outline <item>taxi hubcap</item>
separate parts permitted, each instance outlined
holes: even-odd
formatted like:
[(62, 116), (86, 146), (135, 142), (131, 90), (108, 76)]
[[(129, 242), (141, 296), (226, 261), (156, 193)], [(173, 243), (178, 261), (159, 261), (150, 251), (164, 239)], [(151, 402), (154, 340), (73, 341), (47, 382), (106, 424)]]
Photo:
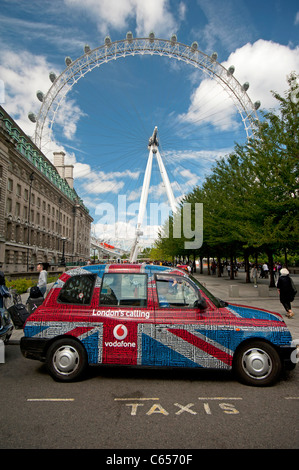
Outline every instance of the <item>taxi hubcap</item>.
[(61, 374), (68, 375), (74, 372), (77, 368), (79, 364), (79, 355), (76, 349), (70, 346), (66, 345), (59, 348), (55, 353), (53, 357), (53, 364), (56, 370)]
[(270, 356), (264, 351), (260, 349), (255, 348), (251, 348), (245, 352), (242, 359), (242, 363), (244, 371), (251, 377), (258, 379), (262, 379), (266, 377), (271, 373), (272, 367), (272, 362)]

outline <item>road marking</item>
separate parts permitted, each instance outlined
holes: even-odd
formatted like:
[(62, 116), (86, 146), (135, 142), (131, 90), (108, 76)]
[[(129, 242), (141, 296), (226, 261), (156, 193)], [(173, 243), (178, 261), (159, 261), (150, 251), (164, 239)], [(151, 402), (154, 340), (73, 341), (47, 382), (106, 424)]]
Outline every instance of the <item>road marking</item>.
[(244, 398), (238, 397), (198, 397), (199, 400), (241, 400)]
[(73, 401), (76, 399), (72, 398), (32, 398), (30, 399), (31, 398), (27, 399), (27, 402), (62, 402)]
[(286, 400), (299, 400), (299, 397), (285, 397)]
[(135, 397), (131, 398), (114, 398), (114, 401), (130, 401), (134, 400), (145, 401), (155, 400), (159, 400), (159, 398), (138, 398)]

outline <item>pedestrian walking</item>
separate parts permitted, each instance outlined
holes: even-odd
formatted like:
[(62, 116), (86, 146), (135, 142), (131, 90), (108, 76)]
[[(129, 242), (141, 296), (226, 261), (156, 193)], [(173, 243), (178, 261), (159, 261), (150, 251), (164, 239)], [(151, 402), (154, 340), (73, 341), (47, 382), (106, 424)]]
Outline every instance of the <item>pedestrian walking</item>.
[(0, 308), (3, 309), (4, 307), (4, 299), (10, 297), (10, 294), (8, 288), (6, 287), (5, 276), (3, 272), (1, 270), (0, 272)]
[(254, 283), (254, 287), (256, 288), (259, 286), (257, 286), (258, 270), (256, 264), (254, 264), (251, 270), (251, 273), (250, 273), (252, 280), (253, 278)]
[(277, 283), (277, 287), (280, 297), (280, 301), (284, 307), (286, 311), (286, 317), (291, 318), (295, 315), (291, 309), (291, 303), (294, 299), (297, 291), (294, 285), (293, 281), (289, 275), (289, 271), (285, 268), (282, 268), (280, 272), (280, 276)]
[(47, 288), (47, 278), (48, 274), (47, 271), (48, 263), (40, 263), (37, 265), (37, 269), (39, 273), (39, 276), (37, 286), (40, 290), (43, 296), (44, 296), (45, 293)]
[(269, 269), (267, 263), (264, 263), (262, 267), (263, 272), (266, 279), (268, 279)]

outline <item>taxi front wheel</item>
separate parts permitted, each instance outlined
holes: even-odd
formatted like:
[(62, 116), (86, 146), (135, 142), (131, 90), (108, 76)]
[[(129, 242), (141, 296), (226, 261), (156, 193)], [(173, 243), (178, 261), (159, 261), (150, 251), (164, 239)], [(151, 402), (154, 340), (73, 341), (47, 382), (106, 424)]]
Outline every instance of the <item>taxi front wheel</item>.
[(266, 386), (273, 385), (278, 379), (281, 373), (282, 365), (279, 355), (273, 346), (263, 341), (252, 341), (240, 346), (235, 355), (234, 359), (233, 368), (240, 381), (248, 385), (261, 386)]
[(81, 377), (87, 366), (87, 354), (83, 345), (74, 339), (70, 338), (61, 338), (53, 343), (48, 349), (46, 357), (46, 364), (50, 374), (55, 380), (67, 382), (68, 381), (72, 381)]

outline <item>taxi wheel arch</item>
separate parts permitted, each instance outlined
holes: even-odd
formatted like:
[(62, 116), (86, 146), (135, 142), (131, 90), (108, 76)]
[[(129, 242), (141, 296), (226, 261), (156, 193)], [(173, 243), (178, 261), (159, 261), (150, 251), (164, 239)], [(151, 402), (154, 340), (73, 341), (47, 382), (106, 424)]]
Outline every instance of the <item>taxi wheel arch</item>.
[(241, 382), (248, 385), (259, 386), (271, 386), (279, 379), (282, 369), (282, 362), (279, 354), (276, 348), (269, 342), (259, 339), (250, 339), (240, 344), (235, 352), (233, 360), (233, 371)]
[(69, 382), (80, 379), (88, 366), (88, 359), (86, 350), (82, 343), (75, 338), (68, 336), (61, 336), (50, 343), (46, 352), (46, 360), (45, 360), (47, 368), (51, 376), (57, 381)]

